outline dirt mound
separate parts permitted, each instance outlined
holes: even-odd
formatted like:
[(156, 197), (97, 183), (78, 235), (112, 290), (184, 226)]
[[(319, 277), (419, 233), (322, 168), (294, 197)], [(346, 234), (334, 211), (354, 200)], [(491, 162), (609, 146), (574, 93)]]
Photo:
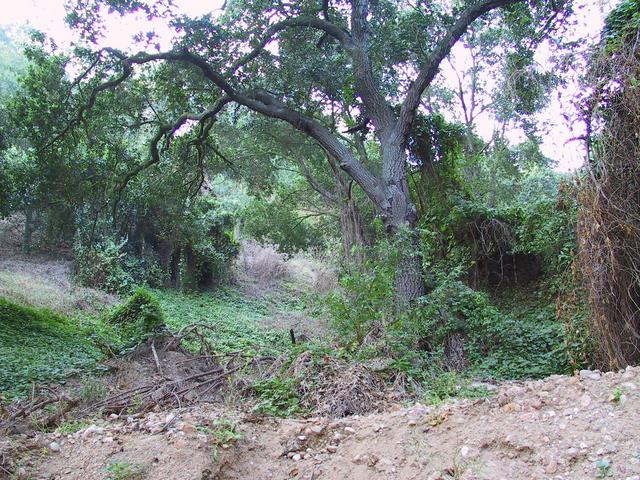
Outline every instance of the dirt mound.
[(205, 405), (159, 413), (113, 416), (72, 434), (45, 434), (32, 440), (48, 450), (39, 459), (34, 478), (51, 479), (105, 479), (116, 467), (139, 476), (110, 478), (215, 479), (390, 479), (557, 479), (612, 478), (630, 480), (640, 480), (640, 454), (637, 441), (640, 429), (640, 368), (630, 368), (620, 373), (582, 372), (574, 377), (554, 376), (544, 380), (502, 386), (492, 398), (473, 401), (459, 401), (435, 408), (417, 404), (410, 407), (396, 406), (382, 413), (336, 419), (321, 417), (297, 420), (256, 417), (248, 413), (229, 412)]

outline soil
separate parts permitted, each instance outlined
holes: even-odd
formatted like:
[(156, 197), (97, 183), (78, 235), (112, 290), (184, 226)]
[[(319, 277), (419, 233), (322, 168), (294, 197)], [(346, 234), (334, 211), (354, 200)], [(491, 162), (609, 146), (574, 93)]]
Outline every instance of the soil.
[[(582, 479), (603, 478), (640, 480), (640, 368), (629, 368), (621, 373), (584, 371), (575, 376), (553, 376), (545, 380), (504, 384), (487, 399), (456, 401), (436, 407), (415, 404), (407, 406), (396, 404), (381, 413), (341, 418), (274, 419), (212, 405), (204, 405), (134, 416), (112, 416), (74, 434), (41, 434), (29, 440), (38, 446), (32, 479), (98, 479), (115, 478), (182, 479), (345, 479), (362, 480), (385, 479), (467, 479)], [(242, 438), (223, 444), (215, 432), (220, 418), (235, 422)], [(128, 465), (130, 476), (116, 477), (107, 471), (110, 465)]]

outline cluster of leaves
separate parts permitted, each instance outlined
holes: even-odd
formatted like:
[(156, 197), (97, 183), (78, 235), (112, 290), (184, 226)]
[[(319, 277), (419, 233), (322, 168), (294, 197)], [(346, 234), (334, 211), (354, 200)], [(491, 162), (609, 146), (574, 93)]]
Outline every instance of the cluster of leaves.
[(304, 250), (319, 246), (319, 243), (323, 236), (319, 229), (307, 221), (293, 209), (291, 204), (286, 199), (286, 195), (279, 195), (271, 200), (256, 198), (249, 204), (243, 214), (243, 229), (247, 235), (260, 241), (278, 245), (280, 251), (287, 253), (293, 253), (297, 251)]
[(620, 49), (631, 37), (635, 37), (640, 27), (640, 3), (636, 0), (624, 0), (607, 16), (602, 34), (602, 43), (610, 53)]
[(302, 412), (299, 399), (296, 388), (296, 379), (292, 378), (283, 378), (276, 376), (271, 378), (254, 383), (252, 388), (258, 401), (254, 407), (254, 411), (280, 417), (289, 417), (298, 414)]

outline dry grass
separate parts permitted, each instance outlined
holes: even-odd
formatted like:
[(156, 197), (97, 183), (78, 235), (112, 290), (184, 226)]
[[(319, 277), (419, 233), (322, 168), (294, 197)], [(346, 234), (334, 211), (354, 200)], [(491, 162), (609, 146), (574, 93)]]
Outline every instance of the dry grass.
[(317, 252), (301, 252), (295, 254), (288, 260), (287, 264), (290, 276), (300, 285), (309, 290), (322, 294), (328, 293), (337, 287), (338, 278), (337, 269), (329, 258)]
[(64, 315), (72, 315), (80, 311), (86, 311), (90, 313), (96, 313), (117, 302), (119, 298), (97, 290), (76, 286), (71, 281), (70, 262), (39, 259), (0, 259), (0, 296), (19, 304), (42, 308), (48, 308)]
[(580, 242), (580, 265), (589, 292), (594, 331), (598, 334), (604, 367), (619, 368), (640, 362), (640, 161), (640, 91), (636, 85), (640, 72), (640, 50), (636, 49), (637, 37), (616, 53), (604, 52), (593, 62), (594, 94), (589, 105), (588, 124), (593, 137), (588, 175), (581, 190), (578, 230)]
[(293, 285), (297, 290), (314, 291), (321, 294), (326, 293), (335, 288), (337, 284), (337, 270), (329, 259), (316, 253), (297, 253), (290, 256), (278, 251), (277, 246), (269, 244), (261, 244), (253, 240), (244, 240), (241, 245), (240, 252), (236, 261), (235, 276), (236, 281), (249, 293), (253, 293), (257, 296), (271, 292), (281, 286), (285, 281)]
[(273, 288), (278, 285), (283, 280), (288, 277), (287, 259), (286, 255), (279, 252), (276, 246), (268, 244), (261, 244), (253, 240), (246, 240), (241, 243), (240, 251), (236, 262), (235, 277), (240, 283), (253, 286), (258, 290), (268, 290)]

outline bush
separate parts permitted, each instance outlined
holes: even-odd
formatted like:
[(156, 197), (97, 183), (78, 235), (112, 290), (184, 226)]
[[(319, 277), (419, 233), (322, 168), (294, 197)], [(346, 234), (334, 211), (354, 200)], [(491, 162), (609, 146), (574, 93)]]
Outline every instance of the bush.
[(130, 298), (123, 304), (117, 307), (110, 312), (107, 319), (109, 323), (119, 328), (122, 339), (125, 344), (135, 344), (144, 340), (164, 326), (165, 322), (164, 314), (157, 299), (148, 291), (142, 288), (138, 288)]
[(77, 242), (74, 246), (74, 269), (75, 275), (80, 284), (114, 293), (128, 293), (134, 284), (133, 278), (123, 267), (125, 255), (124, 246), (126, 242), (117, 243), (111, 239), (107, 239), (102, 243), (88, 247)]
[(111, 293), (128, 294), (138, 285), (144, 284), (154, 287), (162, 286), (166, 279), (166, 272), (163, 271), (154, 255), (136, 256), (130, 254), (126, 251), (127, 239), (117, 242), (110, 238), (106, 238), (102, 241), (91, 246), (87, 246), (79, 242), (74, 244), (74, 271), (76, 279), (83, 285), (104, 290)]

